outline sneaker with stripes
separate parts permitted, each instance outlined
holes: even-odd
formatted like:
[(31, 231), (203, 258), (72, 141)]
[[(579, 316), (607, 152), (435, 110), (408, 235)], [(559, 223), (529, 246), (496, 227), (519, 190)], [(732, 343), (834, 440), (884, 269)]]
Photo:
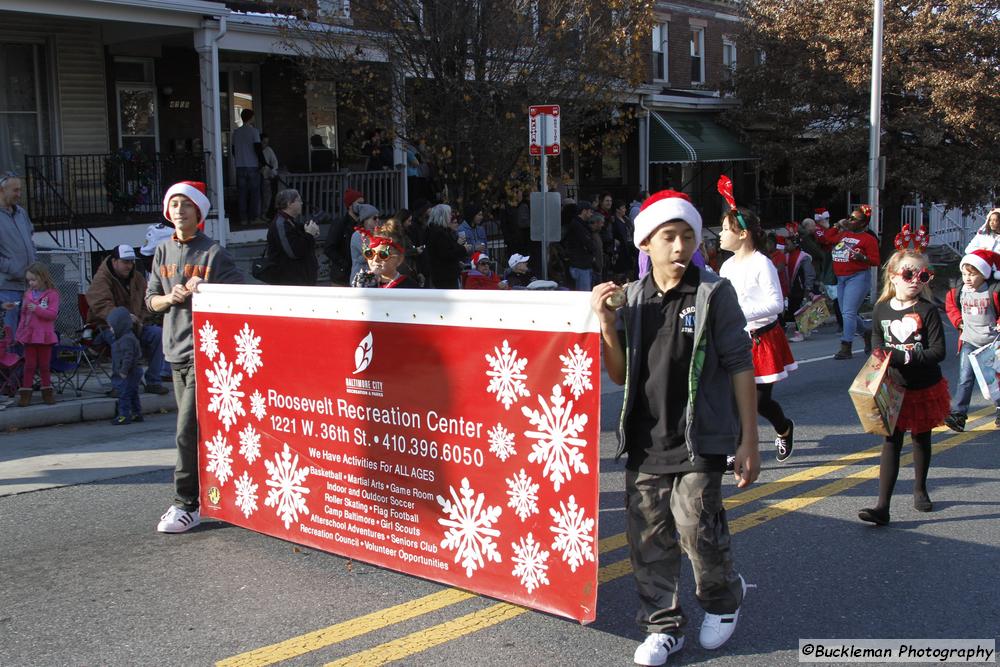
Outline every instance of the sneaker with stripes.
[(715, 614), (706, 612), (704, 620), (700, 630), (699, 640), (702, 647), (711, 650), (721, 647), (732, 635), (736, 628), (742, 605), (745, 600), (747, 589), (752, 586), (746, 583), (742, 575), (738, 575), (742, 589), (742, 597), (740, 605), (732, 614)]
[(681, 650), (684, 644), (684, 636), (676, 637), (670, 634), (660, 633), (650, 633), (644, 642), (637, 647), (634, 654), (634, 662), (639, 665), (655, 667), (665, 664), (669, 656)]
[(157, 527), (157, 532), (170, 533), (182, 533), (200, 524), (200, 512), (196, 510), (192, 512), (187, 511), (172, 505), (161, 517)]

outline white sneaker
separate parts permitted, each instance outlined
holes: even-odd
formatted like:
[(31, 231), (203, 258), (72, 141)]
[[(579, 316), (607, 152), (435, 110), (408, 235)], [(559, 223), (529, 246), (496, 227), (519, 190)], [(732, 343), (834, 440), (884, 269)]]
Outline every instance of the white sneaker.
[(745, 597), (748, 586), (742, 576), (739, 575), (743, 596), (740, 607), (734, 612), (730, 614), (714, 614), (706, 612), (704, 620), (700, 630), (699, 642), (703, 648), (713, 650), (722, 646), (732, 635), (735, 631), (743, 601)]
[(669, 656), (681, 650), (684, 644), (684, 636), (677, 638), (670, 634), (658, 633), (650, 633), (644, 642), (637, 647), (634, 654), (634, 662), (639, 665), (655, 667), (665, 664)]
[(157, 526), (157, 531), (165, 533), (183, 533), (200, 524), (200, 511), (189, 512), (172, 505), (162, 516)]

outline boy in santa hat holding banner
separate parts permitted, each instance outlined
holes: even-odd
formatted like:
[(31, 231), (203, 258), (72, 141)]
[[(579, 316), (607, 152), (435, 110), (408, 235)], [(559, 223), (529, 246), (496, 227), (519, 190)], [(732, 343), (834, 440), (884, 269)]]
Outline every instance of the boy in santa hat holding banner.
[[(963, 432), (966, 424), (968, 409), (976, 382), (969, 354), (996, 340), (1000, 323), (1000, 298), (995, 281), (1000, 278), (1000, 254), (984, 249), (977, 249), (964, 256), (960, 263), (963, 285), (952, 289), (945, 300), (946, 311), (951, 322), (960, 331), (959, 346), (960, 364), (958, 386), (952, 399), (951, 414), (945, 419), (945, 423), (952, 431)], [(996, 404), (995, 426), (1000, 427), (1000, 399)]]
[(246, 281), (229, 254), (218, 242), (206, 236), (202, 231), (210, 205), (204, 182), (183, 181), (175, 184), (168, 189), (163, 198), (163, 215), (175, 227), (172, 237), (156, 246), (145, 298), (146, 305), (151, 311), (164, 313), (163, 330), (163, 357), (171, 364), (175, 396), (178, 409), (176, 441), (178, 457), (174, 475), (176, 495), (174, 502), (160, 520), (156, 530), (167, 533), (181, 533), (199, 525), (198, 432), (195, 386), (194, 344), (191, 297), (200, 282), (241, 283)]
[(755, 482), (760, 468), (753, 359), (745, 319), (730, 281), (692, 265), (691, 260), (702, 239), (702, 218), (685, 194), (665, 190), (646, 199), (636, 217), (633, 243), (650, 256), (652, 272), (623, 289), (610, 282), (595, 286), (590, 304), (600, 320), (604, 363), (611, 380), (626, 387), (619, 430), (618, 456), (627, 454), (626, 481), (627, 533), (640, 602), (637, 621), (647, 636), (633, 656), (638, 665), (660, 665), (683, 646), (686, 619), (679, 602), (678, 582), (683, 548), (695, 569), (698, 599), (705, 612), (699, 643), (707, 649), (719, 648), (734, 632), (747, 586), (732, 566), (729, 532), (720, 490), (728, 456), (735, 453), (734, 473), (740, 488)]

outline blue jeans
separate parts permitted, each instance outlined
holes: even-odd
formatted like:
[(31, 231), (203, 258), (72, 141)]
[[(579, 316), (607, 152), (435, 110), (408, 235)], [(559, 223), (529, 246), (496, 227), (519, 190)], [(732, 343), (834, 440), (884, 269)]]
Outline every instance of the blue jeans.
[(574, 282), (576, 291), (590, 291), (592, 288), (592, 269), (582, 269), (573, 267), (569, 267), (569, 272)]
[(238, 208), (241, 222), (251, 222), (261, 216), (261, 199), (260, 195), (261, 185), (261, 176), (259, 168), (237, 167)]
[[(149, 363), (145, 373), (145, 386), (162, 384), (161, 377), (163, 373), (165, 364), (162, 349), (162, 328), (157, 325), (143, 325), (139, 338), (143, 353)], [(102, 343), (111, 347), (115, 339), (112, 330), (108, 328), (101, 331), (95, 339), (98, 343)]]
[(118, 416), (129, 417), (142, 414), (141, 406), (138, 391), (139, 385), (142, 375), (142, 366), (136, 366), (125, 376), (111, 376), (112, 385), (118, 392)]
[[(976, 348), (963, 341), (959, 356), (959, 378), (955, 394), (952, 400), (951, 412), (967, 415), (973, 392), (977, 385), (970, 355)], [(996, 407), (1000, 408), (1000, 401), (996, 401)]]
[[(16, 333), (20, 311), (20, 305), (18, 307), (8, 311), (4, 311), (4, 325), (10, 326), (12, 335)], [(24, 295), (24, 291), (10, 290), (0, 290), (0, 304), (11, 302), (20, 302)]]
[(859, 307), (869, 293), (871, 286), (871, 279), (870, 270), (866, 270), (847, 276), (837, 276), (837, 296), (843, 317), (843, 330), (841, 341), (847, 343), (852, 343), (859, 326), (865, 330), (870, 330), (858, 316)]

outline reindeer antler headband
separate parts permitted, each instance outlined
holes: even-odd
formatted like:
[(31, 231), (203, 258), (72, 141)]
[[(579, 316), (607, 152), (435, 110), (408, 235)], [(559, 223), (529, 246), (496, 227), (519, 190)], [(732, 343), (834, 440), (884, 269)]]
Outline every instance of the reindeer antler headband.
[(925, 226), (921, 225), (920, 229), (914, 234), (911, 231), (909, 224), (904, 224), (899, 234), (896, 235), (894, 242), (895, 248), (899, 251), (904, 251), (908, 249), (912, 242), (912, 248), (915, 252), (924, 253), (929, 244), (929, 234)]
[(717, 185), (717, 190), (727, 203), (734, 214), (740, 226), (743, 230), (747, 230), (748, 226), (738, 209), (733, 194), (733, 185), (731, 179), (724, 174), (719, 177)]

